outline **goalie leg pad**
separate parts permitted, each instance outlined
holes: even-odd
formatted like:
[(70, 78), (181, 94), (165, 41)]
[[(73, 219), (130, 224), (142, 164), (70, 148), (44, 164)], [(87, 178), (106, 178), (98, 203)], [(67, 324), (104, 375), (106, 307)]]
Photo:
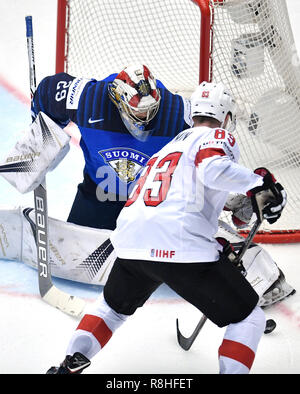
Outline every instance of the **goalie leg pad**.
[[(295, 293), (295, 289), (287, 283), (283, 274), (269, 254), (258, 245), (252, 245), (246, 252), (243, 258), (243, 265), (247, 272), (246, 278), (251, 284), (260, 297), (258, 305), (264, 307), (271, 305)], [(217, 236), (226, 238), (228, 240), (237, 248), (241, 246), (245, 239), (241, 236), (226, 223), (220, 220)]]
[[(65, 222), (57, 219), (49, 218), (49, 247), (51, 272), (52, 276), (95, 285), (104, 285), (116, 258), (115, 253), (109, 238), (112, 231), (86, 227)], [(8, 260), (21, 261), (37, 270), (37, 250), (35, 240), (35, 216), (33, 208), (19, 208), (13, 209), (6, 209), (0, 210), (0, 259)]]
[(243, 258), (243, 265), (247, 272), (246, 278), (260, 297), (262, 297), (265, 292), (276, 280), (279, 276), (279, 270), (276, 264), (268, 253), (258, 245), (254, 245), (247, 250)]
[(260, 297), (258, 305), (262, 307), (266, 307), (274, 304), (295, 293), (295, 289), (287, 283), (283, 273), (265, 250), (256, 245), (248, 250), (245, 254), (243, 261), (244, 266), (247, 270), (247, 274), (246, 278), (251, 284)]

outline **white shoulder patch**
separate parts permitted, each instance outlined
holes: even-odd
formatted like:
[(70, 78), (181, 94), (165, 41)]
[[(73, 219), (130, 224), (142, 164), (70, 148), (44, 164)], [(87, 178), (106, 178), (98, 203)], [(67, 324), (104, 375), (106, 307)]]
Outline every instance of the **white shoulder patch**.
[(67, 94), (66, 108), (69, 109), (78, 109), (79, 100), (82, 92), (85, 86), (91, 79), (81, 78), (75, 78), (69, 88), (68, 95)]

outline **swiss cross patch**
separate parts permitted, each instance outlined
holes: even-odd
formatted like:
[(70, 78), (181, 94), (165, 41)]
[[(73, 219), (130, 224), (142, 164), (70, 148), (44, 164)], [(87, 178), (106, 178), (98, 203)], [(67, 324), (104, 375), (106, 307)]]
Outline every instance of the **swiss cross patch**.
[(202, 93), (202, 97), (205, 98), (209, 98), (209, 91), (203, 91)]

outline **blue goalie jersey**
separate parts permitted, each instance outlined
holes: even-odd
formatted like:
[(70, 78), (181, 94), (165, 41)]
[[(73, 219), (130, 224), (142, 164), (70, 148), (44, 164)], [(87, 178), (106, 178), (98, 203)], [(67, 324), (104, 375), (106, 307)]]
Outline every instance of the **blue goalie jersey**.
[(190, 127), (192, 123), (190, 116), (190, 105), (189, 101), (167, 90), (161, 82), (157, 80), (157, 86), (160, 90), (161, 96), (160, 108), (156, 116), (147, 126), (146, 130), (151, 130), (151, 134), (146, 141), (142, 142), (134, 138), (126, 128), (119, 114), (118, 110), (109, 97), (108, 92), (108, 84), (114, 80), (117, 74), (113, 74), (100, 81), (92, 79), (76, 78), (64, 73), (60, 73), (45, 78), (41, 81), (35, 93), (32, 103), (33, 118), (41, 111), (46, 114), (63, 128), (72, 120), (79, 128), (81, 135), (80, 145), (84, 155), (85, 163), (84, 174), (87, 174), (97, 187), (97, 194), (102, 191), (104, 195), (115, 196), (118, 201), (125, 201), (149, 158), (166, 144), (181, 131)]

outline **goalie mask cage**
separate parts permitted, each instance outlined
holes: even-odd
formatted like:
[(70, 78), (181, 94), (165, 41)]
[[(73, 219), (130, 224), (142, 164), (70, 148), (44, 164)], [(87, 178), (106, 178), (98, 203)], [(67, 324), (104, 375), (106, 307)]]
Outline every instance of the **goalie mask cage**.
[(241, 164), (253, 169), (263, 166), (271, 170), (286, 189), (288, 196), (288, 203), (280, 219), (271, 227), (265, 221), (263, 229), (255, 238), (256, 242), (300, 242), (300, 236), (300, 129), (300, 73), (299, 63), (285, 0), (94, 0), (58, 0), (57, 47), (56, 72), (65, 71), (72, 75), (101, 79), (113, 73), (118, 73), (128, 64), (138, 61), (148, 65), (156, 78), (161, 80), (168, 89), (188, 98), (200, 81), (220, 81), (230, 88), (237, 103), (237, 127), (236, 134), (241, 152)]

